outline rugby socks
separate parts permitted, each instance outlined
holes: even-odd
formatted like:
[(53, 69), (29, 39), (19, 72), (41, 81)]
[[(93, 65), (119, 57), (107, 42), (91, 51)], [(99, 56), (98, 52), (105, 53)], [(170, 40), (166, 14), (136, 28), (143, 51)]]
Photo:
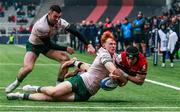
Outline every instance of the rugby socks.
[(29, 93), (23, 93), (25, 94), (20, 94), (20, 96), (18, 96), (24, 100), (28, 100), (30, 95)]
[(22, 82), (24, 78), (17, 77), (16, 79), (20, 84)]
[(41, 93), (41, 88), (43, 87), (39, 86), (36, 91), (39, 93)]

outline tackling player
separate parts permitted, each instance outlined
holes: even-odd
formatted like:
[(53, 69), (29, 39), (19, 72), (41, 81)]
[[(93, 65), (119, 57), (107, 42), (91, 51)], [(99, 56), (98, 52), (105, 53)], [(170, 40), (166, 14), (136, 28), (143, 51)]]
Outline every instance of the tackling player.
[[(49, 10), (49, 12), (39, 19), (34, 25), (30, 36), (26, 45), (26, 51), (27, 51), (24, 57), (24, 62), (23, 66), (19, 71), (18, 76), (17, 74), (17, 79), (7, 87), (6, 86), (5, 92), (8, 93), (13, 91), (13, 90), (17, 88), (27, 75), (33, 70), (34, 66), (35, 63), (40, 53), (51, 59), (55, 60), (61, 63), (61, 64), (70, 59), (69, 58), (67, 54), (67, 53), (72, 54), (74, 53), (74, 50), (70, 47), (68, 47), (58, 46), (52, 43), (50, 38), (57, 34), (58, 30), (63, 29), (73, 34), (78, 37), (78, 39), (82, 41), (86, 46), (87, 44), (87, 49), (88, 53), (92, 54), (95, 53), (95, 50), (91, 44), (89, 44), (89, 43), (83, 35), (76, 30), (67, 22), (63, 19), (61, 17), (62, 13), (60, 7), (57, 5), (52, 5)], [(61, 69), (59, 69), (58, 80), (59, 81), (63, 80), (63, 76), (59, 75), (61, 74)]]
[(138, 85), (142, 85), (144, 82), (146, 77), (147, 71), (147, 61), (144, 55), (140, 52), (138, 50), (136, 47), (131, 46), (127, 48), (126, 51), (119, 53), (121, 54), (117, 57), (115, 62), (119, 69), (123, 70), (123, 76), (125, 76), (128, 80), (133, 82), (134, 83)]

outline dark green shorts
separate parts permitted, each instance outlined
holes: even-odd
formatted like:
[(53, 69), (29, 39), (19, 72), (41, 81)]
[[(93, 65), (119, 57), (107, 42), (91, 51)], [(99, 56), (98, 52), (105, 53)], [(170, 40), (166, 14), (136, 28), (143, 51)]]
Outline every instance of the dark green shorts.
[(80, 75), (77, 75), (67, 80), (72, 84), (72, 90), (75, 94), (75, 101), (86, 101), (92, 96), (87, 89), (85, 85), (83, 80), (82, 79)]
[(39, 45), (35, 45), (31, 43), (28, 41), (26, 44), (26, 51), (30, 51), (34, 52), (38, 57), (40, 53), (45, 54), (50, 50), (50, 46), (48, 45), (43, 45), (45, 44)]

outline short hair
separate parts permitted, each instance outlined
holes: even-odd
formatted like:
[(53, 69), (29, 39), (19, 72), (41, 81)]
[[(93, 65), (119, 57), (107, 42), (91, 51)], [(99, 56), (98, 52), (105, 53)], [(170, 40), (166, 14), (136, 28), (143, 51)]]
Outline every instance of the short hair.
[(114, 40), (115, 42), (116, 40), (116, 39), (113, 34), (109, 31), (107, 31), (103, 33), (101, 37), (101, 45), (105, 43), (108, 38), (110, 38)]
[(59, 5), (52, 5), (49, 10), (52, 11), (54, 11), (58, 13), (61, 13), (61, 9)]
[(126, 50), (126, 56), (130, 58), (137, 57), (139, 56), (139, 52), (138, 48), (133, 46), (129, 46)]

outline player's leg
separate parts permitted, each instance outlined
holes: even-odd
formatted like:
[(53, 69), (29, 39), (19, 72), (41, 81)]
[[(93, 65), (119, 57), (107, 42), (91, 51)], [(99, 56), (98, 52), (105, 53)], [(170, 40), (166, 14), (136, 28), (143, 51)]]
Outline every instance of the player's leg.
[(166, 56), (166, 51), (162, 51), (162, 62), (161, 67), (165, 67), (166, 65), (165, 66)]
[(61, 83), (60, 83), (54, 87), (55, 86), (45, 86), (43, 87), (39, 86), (35, 86), (27, 85), (23, 87), (23, 91), (28, 92), (36, 92), (45, 94), (49, 96), (55, 97), (59, 97), (69, 93), (72, 92), (72, 86), (70, 82), (69, 81), (65, 81)]
[[(57, 61), (61, 63), (61, 65), (66, 61), (70, 60), (70, 59), (66, 52), (55, 50), (51, 50), (53, 49), (49, 50), (46, 54), (47, 57)], [(61, 82), (65, 79), (64, 78), (63, 74), (66, 74), (68, 72), (68, 68), (66, 68), (62, 70), (60, 65), (57, 81), (60, 82)]]
[(7, 94), (7, 99), (10, 100), (29, 100), (44, 101), (53, 101), (53, 98), (50, 96), (46, 95), (42, 93), (36, 93), (32, 94), (26, 93), (11, 93)]
[(52, 97), (42, 93), (36, 93), (32, 94), (28, 94), (30, 95), (23, 98), (24, 100), (28, 100), (43, 101), (74, 101), (75, 97), (75, 94), (74, 93), (70, 93), (63, 96), (57, 97)]
[(59, 101), (74, 101), (75, 99), (75, 93), (74, 92), (70, 92), (72, 93), (66, 94), (66, 95), (55, 98), (54, 100)]
[(29, 73), (33, 70), (34, 65), (37, 58), (37, 55), (35, 53), (31, 52), (27, 52), (25, 55), (24, 59), (24, 63), (22, 69), (21, 67), (17, 76), (17, 79), (12, 83), (8, 86), (6, 87), (5, 92), (7, 93), (11, 92), (19, 86), (20, 84), (28, 74)]
[(74, 101), (75, 97), (75, 94), (74, 93), (70, 93), (66, 95), (54, 98), (43, 93), (35, 93), (31, 94), (27, 93), (10, 93), (8, 94), (7, 95), (7, 99), (10, 100), (27, 100), (42, 101)]

